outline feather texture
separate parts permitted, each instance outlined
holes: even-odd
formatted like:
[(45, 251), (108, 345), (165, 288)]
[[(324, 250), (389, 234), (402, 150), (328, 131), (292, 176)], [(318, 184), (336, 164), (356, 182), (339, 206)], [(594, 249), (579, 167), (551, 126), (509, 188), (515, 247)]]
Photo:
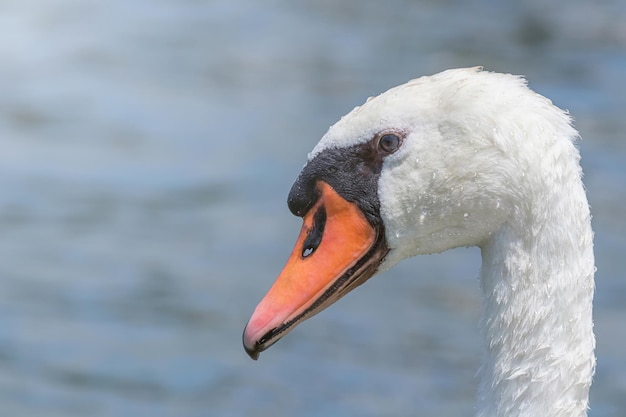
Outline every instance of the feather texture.
[(582, 182), (578, 151), (574, 143), (578, 136), (569, 116), (544, 97), (531, 91), (522, 77), (486, 72), (478, 68), (449, 70), (433, 76), (418, 78), (369, 100), (333, 125), (309, 156), (309, 161), (325, 149), (350, 146), (368, 141), (375, 135), (390, 129), (405, 132), (402, 148), (384, 161), (378, 187), (382, 218), (390, 251), (381, 269), (389, 268), (404, 258), (464, 246), (479, 246), (482, 251), (481, 289), (483, 297), (483, 315), (481, 327), (484, 338), (484, 355), (480, 375), (476, 415), (481, 416), (586, 416), (588, 393), (595, 365), (592, 314), (594, 261), (590, 212)]

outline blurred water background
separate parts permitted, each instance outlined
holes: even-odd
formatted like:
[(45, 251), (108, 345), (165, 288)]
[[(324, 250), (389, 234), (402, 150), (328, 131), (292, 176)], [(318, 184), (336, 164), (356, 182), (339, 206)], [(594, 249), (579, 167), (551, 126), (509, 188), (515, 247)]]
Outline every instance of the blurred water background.
[(301, 223), (286, 210), (286, 194), (313, 146), (331, 123), (368, 97), (413, 78), (453, 67), (484, 65), (486, 69), (527, 75), (532, 87), (572, 113), (584, 140), (580, 144), (596, 234), (597, 288), (595, 302), (598, 366), (592, 391), (590, 417), (626, 416), (626, 213), (626, 4), (623, 0), (575, 1), (347, 1), (161, 0), (62, 1), (3, 0), (0, 9), (0, 416), (13, 416), (342, 416), (471, 415), (480, 358), (477, 325), (480, 305), (477, 278), (481, 260), (477, 248), (413, 259), (374, 279), (347, 298), (294, 331), (254, 363), (244, 353), (239, 340), (246, 320), (285, 262)]

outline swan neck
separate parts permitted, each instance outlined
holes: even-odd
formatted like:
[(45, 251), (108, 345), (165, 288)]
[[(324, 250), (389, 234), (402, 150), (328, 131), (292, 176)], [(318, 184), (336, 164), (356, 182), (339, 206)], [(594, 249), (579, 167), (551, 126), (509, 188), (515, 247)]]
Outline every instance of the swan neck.
[(479, 372), (481, 380), (478, 395), (478, 416), (586, 416), (589, 389), (595, 365), (594, 349), (595, 343), (592, 328), (592, 310), (594, 263), (589, 210), (582, 185), (579, 180), (545, 195), (541, 202), (536, 201), (526, 213), (519, 212), (515, 222), (507, 224), (491, 236), (482, 247), (481, 287), (483, 303), (482, 331), (484, 339), (483, 365)]

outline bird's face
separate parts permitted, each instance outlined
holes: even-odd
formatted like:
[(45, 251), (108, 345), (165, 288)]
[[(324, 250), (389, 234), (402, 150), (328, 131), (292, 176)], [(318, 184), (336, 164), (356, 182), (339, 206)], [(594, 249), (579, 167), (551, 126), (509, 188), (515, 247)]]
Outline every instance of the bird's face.
[(486, 183), (486, 178), (498, 178), (481, 174), (487, 171), (495, 171), (497, 164), (488, 167), (494, 147), (482, 132), (477, 133), (467, 129), (467, 123), (456, 122), (444, 102), (434, 95), (429, 83), (418, 80), (388, 91), (356, 108), (332, 127), (314, 149), (288, 195), (288, 206), (293, 214), (303, 218), (303, 225), (293, 250), (283, 270), (265, 297), (257, 307), (244, 331), (243, 342), (246, 350), (254, 359), (298, 324), (327, 307), (382, 269), (389, 268), (404, 258), (421, 253), (432, 253), (459, 246), (477, 245), (503, 221), (506, 202), (499, 200), (495, 185)]
[(380, 203), (377, 190), (384, 159), (398, 150), (402, 143), (403, 134), (395, 131), (386, 131), (374, 136), (370, 141), (350, 146), (323, 150), (310, 160), (298, 177), (289, 194), (288, 205), (293, 214), (303, 218), (303, 225), (293, 250), (283, 270), (266, 296), (257, 307), (244, 332), (244, 346), (251, 357), (256, 358), (261, 351), (272, 345), (300, 322), (322, 310), (365, 281), (375, 273), (389, 251), (384, 226), (380, 214)]

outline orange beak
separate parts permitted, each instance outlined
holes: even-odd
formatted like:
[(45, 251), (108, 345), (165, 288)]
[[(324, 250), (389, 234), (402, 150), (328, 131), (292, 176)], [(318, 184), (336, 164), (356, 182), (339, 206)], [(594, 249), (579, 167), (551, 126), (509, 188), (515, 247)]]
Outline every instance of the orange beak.
[(266, 349), (286, 334), (300, 322), (318, 313), (339, 299), (348, 292), (372, 276), (388, 251), (384, 242), (384, 237), (371, 225), (357, 205), (344, 199), (326, 182), (318, 181), (316, 187), (319, 194), (318, 200), (304, 216), (302, 227), (294, 248), (283, 270), (269, 291), (256, 308), (244, 331), (243, 342), (245, 350), (253, 359), (257, 359), (260, 352)]

